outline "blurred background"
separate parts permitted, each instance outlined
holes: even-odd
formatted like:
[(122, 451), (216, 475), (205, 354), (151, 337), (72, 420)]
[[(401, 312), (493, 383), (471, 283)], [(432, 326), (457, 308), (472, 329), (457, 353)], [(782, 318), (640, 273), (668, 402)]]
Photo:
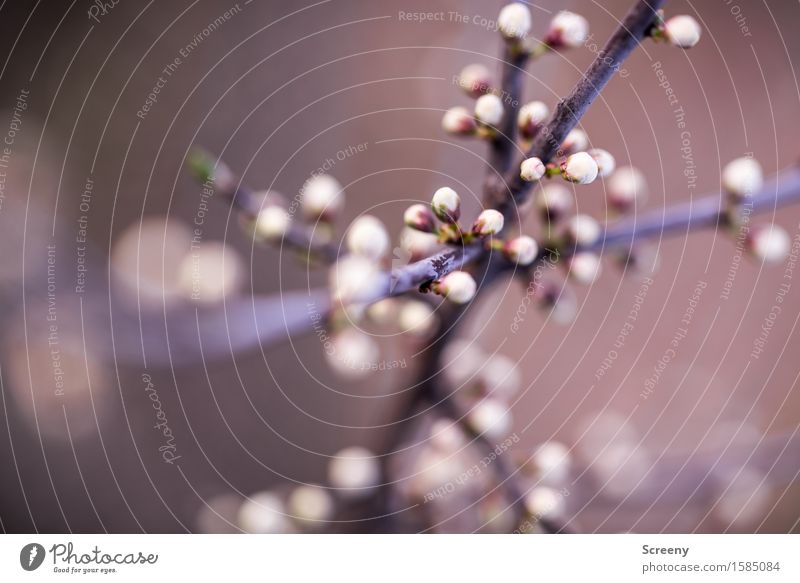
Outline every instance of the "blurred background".
[[(183, 168), (187, 152), (197, 144), (220, 156), (249, 186), (294, 197), (308, 177), (320, 167), (340, 180), (347, 196), (339, 230), (365, 211), (383, 219), (395, 241), (401, 234), (403, 209), (447, 184), (461, 192), (466, 218), (478, 214), (486, 144), (452, 139), (441, 130), (441, 115), (451, 105), (471, 105), (452, 80), (463, 66), (477, 61), (497, 72), (501, 41), (493, 25), (503, 2), (210, 1), (106, 3), (51, 1), (5, 3), (1, 9), (0, 130), (5, 142), (0, 187), (1, 374), (2, 398), (0, 525), (5, 532), (236, 532), (242, 530), (304, 530), (288, 520), (260, 517), (252, 529), (241, 502), (261, 491), (260, 509), (276, 510), (298, 485), (331, 483), (332, 455), (354, 445), (391, 458), (393, 521), (367, 505), (356, 521), (330, 522), (330, 530), (502, 531), (503, 500), (487, 497), (483, 474), (421, 519), (412, 498), (451, 482), (476, 462), (462, 459), (422, 486), (408, 482), (421, 475), (432, 416), (409, 415), (405, 407), (424, 351), (413, 339), (373, 328), (383, 361), (399, 363), (389, 370), (342, 376), (327, 360), (318, 334), (293, 334), (289, 343), (232, 350), (236, 323), (252, 330), (250, 297), (314, 289), (327, 284), (326, 270), (309, 269), (288, 253), (254, 244), (227, 203), (207, 197)], [(733, 239), (721, 231), (654, 239), (642, 255), (659, 260), (655, 275), (623, 274), (609, 253), (602, 277), (589, 288), (575, 287), (570, 319), (528, 309), (518, 332), (510, 328), (527, 291), (519, 281), (502, 281), (472, 308), (460, 334), (470, 345), (471, 367), (499, 353), (522, 386), (509, 403), (513, 419), (508, 456), (527, 456), (545, 441), (563, 443), (571, 459), (561, 515), (572, 529), (584, 532), (797, 532), (800, 513), (797, 449), (780, 454), (800, 419), (796, 330), (800, 291), (781, 292), (786, 266), (766, 267), (737, 254)], [(718, 191), (721, 168), (728, 160), (751, 153), (769, 175), (797, 162), (798, 146), (797, 4), (735, 1), (667, 3), (668, 14), (692, 13), (704, 27), (702, 42), (689, 52), (649, 42), (633, 54), (581, 124), (593, 143), (646, 173), (650, 196), (638, 212)], [(593, 36), (585, 47), (539, 59), (526, 76), (526, 97), (555, 105), (577, 80), (628, 9), (628, 0), (531, 3), (534, 35), (542, 35), (553, 13), (566, 7), (588, 18)], [(199, 255), (203, 311), (241, 308), (237, 318), (216, 320), (200, 344), (187, 271)], [(604, 221), (607, 213), (602, 183), (577, 190), (577, 208)], [(757, 218), (779, 224), (794, 238), (800, 229), (800, 206)], [(324, 517), (328, 498), (308, 492), (303, 503)], [(623, 345), (614, 345), (634, 306), (638, 315)], [(679, 328), (687, 329), (666, 366), (661, 364)], [(404, 14), (442, 14), (423, 23)], [(680, 324), (690, 306), (695, 308), (689, 325)], [(408, 433), (401, 445), (394, 440), (399, 427)], [(345, 474), (371, 471), (358, 463)], [(759, 337), (764, 351), (752, 356)]]

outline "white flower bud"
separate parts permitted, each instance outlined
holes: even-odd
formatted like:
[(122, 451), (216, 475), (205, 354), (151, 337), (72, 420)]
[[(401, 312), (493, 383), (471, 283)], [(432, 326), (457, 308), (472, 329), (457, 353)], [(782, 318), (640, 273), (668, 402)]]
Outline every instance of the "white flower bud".
[(393, 298), (385, 298), (368, 306), (366, 310), (366, 315), (374, 322), (379, 325), (387, 325), (395, 321), (397, 312), (399, 308), (400, 300)]
[(476, 404), (467, 415), (467, 422), (472, 431), (479, 435), (485, 435), (491, 439), (499, 439), (505, 437), (512, 427), (512, 419), (511, 414), (507, 407), (497, 400), (488, 398), (482, 400)]
[(545, 520), (557, 518), (563, 515), (566, 509), (564, 498), (560, 492), (549, 487), (541, 486), (535, 488), (528, 493), (524, 500), (524, 504), (527, 511), (531, 516)]
[(288, 230), (291, 222), (288, 212), (284, 208), (272, 205), (264, 208), (259, 212), (255, 222), (255, 233), (256, 237), (264, 241), (277, 241), (281, 239)]
[(564, 156), (585, 151), (589, 146), (589, 140), (587, 134), (582, 130), (578, 128), (573, 128), (567, 135), (561, 145), (561, 150)]
[(442, 120), (442, 126), (445, 131), (451, 134), (464, 136), (471, 135), (475, 132), (477, 125), (476, 121), (467, 108), (460, 106), (449, 108), (445, 113)]
[(562, 183), (549, 182), (541, 185), (536, 196), (536, 205), (542, 215), (546, 218), (552, 221), (557, 220), (565, 214), (570, 211), (573, 205), (573, 196), (569, 189)]
[(323, 523), (330, 520), (334, 513), (334, 503), (330, 494), (324, 489), (318, 486), (304, 485), (295, 488), (289, 495), (287, 502), (289, 514), (297, 520), (302, 522), (307, 528), (318, 529), (325, 527)]
[(522, 39), (527, 35), (531, 27), (531, 14), (529, 9), (524, 3), (516, 2), (504, 6), (499, 14), (497, 23), (500, 31), (503, 36), (508, 39)]
[(492, 84), (492, 79), (491, 74), (488, 68), (481, 64), (471, 64), (464, 67), (459, 74), (458, 82), (460, 87), (471, 97), (476, 98), (490, 91)]
[(645, 177), (643, 173), (635, 167), (625, 166), (616, 170), (607, 182), (607, 194), (609, 204), (619, 212), (626, 212), (631, 209), (634, 205), (643, 201), (647, 194), (647, 185)]
[(378, 485), (380, 480), (380, 471), (379, 464), (373, 453), (362, 447), (355, 446), (343, 449), (336, 454), (331, 461), (328, 470), (328, 478), (331, 485), (340, 490), (340, 495), (350, 498), (360, 498), (370, 494), (374, 487)]
[(549, 28), (546, 38), (546, 43), (553, 48), (576, 48), (585, 43), (588, 37), (589, 25), (588, 21), (583, 17), (569, 11), (561, 11), (552, 19)]
[(532, 139), (546, 122), (549, 116), (549, 108), (543, 101), (533, 101), (522, 106), (519, 111), (518, 118), (518, 126), (521, 134), (525, 139)]
[(432, 446), (442, 453), (452, 453), (465, 446), (466, 442), (465, 436), (457, 424), (450, 419), (437, 419), (432, 425), (430, 431), (430, 442)]
[(334, 299), (338, 300), (344, 303), (357, 303), (361, 301), (369, 301), (379, 292), (382, 284), (381, 272), (372, 260), (356, 255), (349, 255), (338, 261), (330, 270), (330, 284)]
[(427, 302), (414, 300), (411, 300), (404, 303), (399, 314), (399, 325), (403, 332), (422, 338), (430, 336), (437, 326), (437, 317), (432, 308)]
[(534, 239), (528, 236), (520, 236), (509, 241), (504, 245), (503, 252), (506, 258), (513, 263), (523, 266), (530, 265), (535, 259), (538, 253), (538, 244)]
[(487, 397), (507, 403), (518, 393), (522, 386), (522, 373), (514, 360), (502, 354), (494, 354), (488, 359), (480, 370), (480, 375), (483, 386), (483, 392)]
[(477, 290), (477, 284), (471, 275), (462, 271), (455, 271), (450, 273), (440, 280), (434, 283), (434, 291), (444, 296), (449, 300), (455, 303), (460, 304), (466, 303), (472, 300)]
[(601, 234), (601, 230), (599, 225), (595, 219), (588, 215), (582, 214), (577, 214), (568, 221), (566, 228), (566, 233), (570, 242), (582, 247), (591, 246), (597, 242)]
[(475, 117), (483, 123), (489, 125), (498, 126), (502, 120), (504, 112), (502, 100), (497, 96), (493, 94), (488, 94), (482, 96), (476, 100), (475, 107)]
[(604, 149), (595, 148), (588, 151), (589, 155), (594, 159), (598, 167), (598, 177), (605, 177), (611, 174), (615, 170), (616, 164), (614, 156)]
[(666, 37), (670, 43), (677, 47), (685, 49), (691, 48), (699, 42), (701, 35), (701, 28), (698, 22), (692, 16), (686, 15), (677, 15), (667, 20), (664, 24), (664, 32)]
[(428, 233), (434, 232), (436, 226), (435, 222), (435, 218), (429, 206), (422, 204), (414, 204), (407, 208), (404, 214), (404, 224), (409, 227), (416, 230)]
[(343, 206), (344, 202), (344, 197), (340, 183), (330, 175), (315, 175), (306, 181), (301, 191), (303, 213), (308, 220), (322, 220), (330, 222), (334, 219)]
[(333, 370), (345, 378), (356, 379), (368, 375), (373, 365), (377, 363), (380, 357), (380, 351), (379, 347), (373, 338), (357, 328), (345, 328), (334, 336), (329, 350), (324, 351), (326, 360)]
[(594, 159), (586, 152), (579, 152), (568, 157), (561, 163), (562, 175), (568, 181), (580, 184), (588, 184), (594, 181), (598, 174), (598, 166)]
[(389, 251), (390, 241), (389, 236), (382, 222), (372, 215), (362, 215), (353, 221), (347, 234), (346, 241), (347, 247), (351, 253), (376, 261), (380, 260)]
[(531, 459), (531, 465), (537, 474), (537, 478), (551, 484), (560, 484), (568, 480), (570, 468), (572, 463), (569, 448), (565, 445), (556, 441), (549, 441), (540, 445), (536, 450)]
[(247, 272), (239, 256), (233, 247), (219, 242), (208, 241), (186, 255), (179, 268), (180, 285), (186, 298), (199, 303), (212, 304), (234, 296), (240, 287), (243, 277)]
[(791, 241), (789, 236), (784, 229), (776, 225), (754, 227), (749, 233), (747, 240), (748, 247), (752, 254), (766, 263), (778, 263), (784, 261), (788, 255), (791, 249)]
[(444, 222), (451, 223), (457, 222), (460, 216), (460, 205), (461, 203), (459, 195), (451, 188), (447, 187), (442, 187), (435, 192), (432, 199), (431, 207), (435, 215)]
[(532, 157), (524, 160), (521, 165), (520, 170), (520, 175), (522, 179), (528, 182), (538, 181), (546, 174), (546, 167), (538, 157)]
[(504, 218), (502, 214), (496, 210), (492, 209), (486, 209), (480, 213), (472, 228), (472, 233), (478, 236), (487, 236), (496, 234), (500, 232), (504, 225)]
[(440, 249), (440, 244), (436, 235), (422, 232), (406, 227), (401, 231), (399, 243), (400, 245), (400, 250), (396, 250), (398, 260), (405, 262), (412, 262), (422, 258), (430, 256)]
[(594, 282), (599, 275), (601, 270), (601, 265), (599, 257), (596, 254), (588, 252), (580, 252), (571, 257), (569, 263), (569, 275), (577, 282), (584, 285), (588, 285)]
[(291, 529), (285, 513), (283, 502), (276, 494), (269, 492), (260, 492), (249, 497), (241, 506), (238, 513), (238, 524), (244, 531), (254, 534), (270, 534), (285, 533)]
[(763, 172), (759, 162), (751, 158), (746, 157), (742, 157), (731, 161), (724, 167), (722, 175), (722, 184), (724, 189), (733, 197), (740, 200), (752, 195), (761, 189), (763, 182)]

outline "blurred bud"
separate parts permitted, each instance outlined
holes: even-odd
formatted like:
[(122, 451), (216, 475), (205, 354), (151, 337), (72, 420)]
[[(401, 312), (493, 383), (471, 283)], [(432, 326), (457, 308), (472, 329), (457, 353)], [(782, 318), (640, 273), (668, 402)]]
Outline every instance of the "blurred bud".
[(488, 94), (482, 96), (476, 100), (475, 107), (475, 117), (480, 121), (485, 124), (497, 127), (502, 120), (504, 112), (502, 100), (497, 96), (492, 94)]
[(518, 40), (524, 38), (530, 30), (531, 26), (531, 14), (529, 9), (524, 3), (516, 2), (507, 5), (502, 8), (498, 17), (497, 25), (501, 33), (506, 39), (513, 40)]
[(530, 515), (537, 518), (546, 520), (553, 519), (563, 516), (566, 509), (564, 498), (558, 491), (551, 488), (542, 486), (543, 487), (536, 487), (527, 494), (524, 500), (524, 504), (527, 511)]
[(324, 527), (324, 523), (332, 518), (334, 513), (334, 503), (330, 494), (324, 489), (318, 486), (304, 485), (296, 487), (290, 494), (287, 501), (289, 514), (308, 528), (318, 530)]
[(290, 526), (287, 518), (282, 500), (274, 493), (265, 491), (254, 494), (243, 503), (238, 512), (238, 524), (244, 531), (254, 534), (278, 534), (290, 531)]
[(487, 436), (490, 439), (502, 439), (508, 434), (512, 426), (512, 419), (511, 414), (507, 407), (497, 400), (489, 398), (486, 398), (475, 404), (467, 416), (467, 422), (470, 428), (475, 434)]
[(400, 247), (403, 253), (408, 255), (407, 260), (409, 262), (415, 261), (433, 254), (439, 249), (440, 245), (436, 235), (422, 232), (406, 227), (401, 232), (399, 240)]
[(546, 171), (545, 166), (539, 158), (535, 157), (531, 157), (524, 160), (521, 165), (520, 170), (520, 175), (522, 179), (528, 182), (538, 181), (545, 175)]
[(519, 111), (518, 118), (518, 126), (520, 133), (524, 138), (529, 139), (533, 138), (543, 126), (546, 122), (549, 116), (549, 108), (543, 101), (533, 101), (522, 106)]
[(568, 181), (580, 184), (588, 184), (594, 181), (598, 174), (598, 166), (594, 159), (586, 152), (579, 152), (568, 157), (561, 163), (562, 176)]
[(376, 261), (380, 260), (389, 250), (390, 242), (389, 236), (382, 222), (372, 215), (362, 215), (353, 221), (348, 231), (346, 239), (347, 248), (352, 253)]
[(460, 205), (461, 203), (459, 195), (451, 188), (447, 187), (442, 187), (435, 192), (432, 199), (431, 208), (435, 215), (442, 221), (448, 223), (456, 223), (460, 216)]
[(430, 336), (437, 326), (437, 317), (432, 308), (427, 302), (415, 300), (409, 300), (403, 304), (400, 310), (399, 317), (399, 323), (402, 331), (418, 337), (425, 338)]
[(271, 242), (280, 241), (288, 230), (291, 222), (290, 216), (286, 210), (278, 206), (271, 205), (262, 209), (257, 216), (255, 223), (255, 234), (257, 239), (262, 241)]
[(434, 291), (445, 297), (449, 300), (455, 303), (460, 304), (466, 303), (472, 300), (477, 290), (477, 284), (471, 275), (463, 271), (454, 271), (433, 284)]
[(538, 244), (534, 239), (528, 236), (520, 236), (506, 242), (503, 248), (503, 255), (511, 262), (523, 266), (530, 265), (534, 261), (538, 254)]
[(380, 355), (380, 349), (373, 338), (357, 328), (347, 327), (333, 336), (330, 348), (324, 351), (326, 360), (333, 370), (345, 378), (355, 379), (366, 376), (371, 372), (373, 366), (378, 362)]
[(431, 210), (427, 205), (421, 204), (414, 204), (407, 208), (404, 214), (404, 225), (421, 232), (431, 233), (436, 229), (435, 218)]
[(442, 127), (447, 133), (464, 136), (471, 135), (475, 132), (477, 125), (476, 121), (467, 108), (459, 106), (448, 109), (445, 113), (442, 120)]
[(616, 170), (607, 182), (607, 193), (609, 205), (619, 212), (623, 213), (630, 210), (643, 201), (647, 194), (647, 184), (644, 174), (636, 168), (631, 166), (624, 166)]
[(319, 220), (331, 222), (336, 218), (344, 203), (344, 197), (341, 184), (331, 176), (325, 174), (313, 176), (306, 181), (301, 191), (303, 213), (307, 219), (312, 221)]
[(599, 225), (595, 219), (588, 215), (584, 214), (577, 214), (568, 221), (566, 228), (566, 233), (570, 242), (582, 247), (590, 246), (597, 242), (601, 234), (601, 230)]
[(578, 128), (573, 128), (567, 135), (561, 145), (560, 148), (564, 156), (568, 156), (580, 152), (584, 152), (589, 146), (589, 140), (587, 134), (582, 130)]
[(722, 186), (734, 199), (741, 200), (752, 195), (761, 189), (763, 182), (763, 172), (759, 162), (751, 158), (745, 157), (740, 157), (730, 162), (724, 167), (722, 175)]
[(492, 209), (486, 209), (480, 213), (472, 228), (472, 233), (478, 236), (487, 236), (497, 234), (503, 229), (504, 223), (504, 217), (499, 211)]
[(430, 444), (437, 450), (442, 453), (449, 454), (455, 452), (466, 445), (467, 441), (464, 434), (458, 425), (450, 419), (442, 418), (435, 421), (432, 425), (430, 431)]
[(220, 160), (216, 160), (207, 152), (201, 149), (194, 149), (188, 156), (187, 163), (190, 172), (198, 182), (203, 184), (211, 183), (214, 190), (218, 193), (230, 196), (236, 191), (237, 185), (236, 177), (225, 163)]
[(490, 91), (492, 84), (492, 79), (491, 74), (488, 68), (481, 64), (471, 64), (464, 67), (459, 74), (458, 82), (460, 87), (471, 97), (476, 98)]
[(588, 36), (589, 24), (585, 18), (577, 14), (567, 11), (560, 11), (551, 21), (546, 38), (546, 43), (553, 48), (577, 48), (586, 42)]
[(577, 282), (584, 285), (588, 285), (594, 282), (599, 275), (601, 270), (601, 265), (599, 257), (596, 254), (588, 252), (580, 252), (572, 256), (569, 261), (569, 275)]
[(605, 177), (611, 174), (615, 169), (616, 164), (613, 156), (607, 151), (603, 149), (596, 148), (588, 150), (588, 153), (595, 161), (598, 167), (598, 177)]
[(242, 261), (234, 248), (218, 242), (206, 242), (187, 254), (179, 269), (181, 286), (186, 299), (205, 304), (211, 304), (221, 302), (224, 298), (233, 296), (239, 290), (245, 271)]
[(344, 497), (351, 498), (361, 498), (370, 494), (380, 481), (380, 468), (377, 460), (372, 452), (363, 447), (353, 446), (341, 450), (331, 459), (328, 470), (328, 478), (331, 485), (340, 490), (339, 494)]
[(551, 221), (557, 221), (572, 209), (573, 203), (573, 198), (572, 194), (568, 188), (562, 184), (550, 182), (541, 185), (536, 197), (536, 204), (543, 217)]
[(477, 380), (479, 370), (486, 357), (484, 351), (473, 341), (457, 338), (447, 343), (443, 348), (441, 359), (440, 368), (446, 379), (453, 388), (461, 388)]
[(381, 273), (373, 261), (357, 255), (350, 255), (343, 258), (330, 268), (330, 284), (334, 299), (347, 303), (371, 300), (380, 290), (382, 284)]
[(536, 473), (537, 478), (542, 480), (549, 484), (559, 485), (565, 482), (568, 478), (572, 462), (570, 452), (568, 447), (562, 443), (555, 441), (549, 441), (542, 444), (537, 448), (532, 457), (530, 463), (532, 468)]
[(386, 325), (395, 321), (398, 308), (400, 301), (395, 298), (385, 298), (368, 306), (366, 312), (368, 317), (377, 324), (382, 325)]
[(493, 354), (484, 364), (480, 371), (480, 375), (484, 393), (488, 398), (497, 400), (507, 404), (521, 389), (523, 381), (521, 371), (514, 360), (502, 354)]
[(668, 41), (675, 46), (680, 48), (687, 49), (693, 47), (699, 42), (701, 34), (701, 28), (698, 22), (692, 17), (688, 15), (677, 15), (665, 21), (663, 26), (665, 35)]
[(766, 225), (752, 228), (748, 234), (747, 241), (748, 248), (755, 257), (767, 263), (778, 263), (784, 261), (791, 249), (791, 241), (789, 236), (784, 229), (776, 225)]

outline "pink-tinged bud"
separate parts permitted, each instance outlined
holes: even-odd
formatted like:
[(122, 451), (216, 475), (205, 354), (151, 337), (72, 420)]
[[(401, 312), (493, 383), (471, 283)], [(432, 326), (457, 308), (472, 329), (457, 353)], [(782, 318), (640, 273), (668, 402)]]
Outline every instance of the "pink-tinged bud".
[(724, 189), (736, 200), (741, 200), (754, 194), (762, 188), (763, 180), (763, 172), (759, 162), (751, 158), (741, 157), (730, 162), (724, 167), (722, 175), (722, 184)]
[(468, 110), (465, 107), (458, 106), (448, 109), (445, 113), (442, 120), (442, 127), (446, 132), (454, 135), (465, 136), (473, 135), (477, 128), (477, 122)]
[(380, 469), (378, 460), (372, 452), (362, 447), (354, 446), (339, 451), (331, 460), (328, 470), (328, 480), (331, 486), (339, 490), (338, 494), (346, 498), (361, 498), (370, 494), (380, 481)]
[(372, 300), (381, 290), (383, 283), (380, 271), (374, 262), (368, 258), (356, 255), (350, 255), (343, 258), (330, 268), (330, 285), (334, 299), (346, 304), (363, 302)]
[(607, 151), (603, 149), (595, 148), (588, 151), (589, 155), (594, 159), (598, 167), (598, 177), (607, 177), (615, 170), (616, 164), (614, 157)]
[(536, 519), (552, 520), (563, 516), (566, 510), (566, 504), (563, 495), (557, 490), (544, 486), (538, 486), (531, 490), (524, 499), (524, 505), (526, 510), (530, 516)]
[(524, 160), (521, 165), (520, 170), (520, 175), (522, 179), (528, 182), (538, 181), (546, 174), (546, 167), (538, 157), (532, 157)]
[(344, 202), (344, 197), (340, 183), (330, 175), (316, 175), (307, 180), (301, 191), (303, 213), (308, 220), (333, 221), (343, 206)]
[(414, 300), (408, 300), (402, 307), (399, 314), (398, 321), (402, 332), (407, 333), (420, 338), (425, 338), (430, 336), (436, 328), (438, 323), (438, 317), (434, 312), (431, 306), (427, 302)]
[(680, 48), (687, 49), (693, 47), (699, 42), (701, 35), (701, 28), (698, 22), (692, 17), (688, 15), (677, 15), (665, 21), (663, 26), (665, 35), (668, 41), (675, 46)]
[(482, 211), (472, 227), (472, 233), (478, 236), (487, 236), (496, 234), (502, 230), (504, 223), (504, 218), (501, 213), (493, 209), (487, 209)]
[(546, 43), (553, 48), (576, 48), (584, 44), (588, 38), (589, 24), (585, 18), (577, 14), (567, 11), (560, 11), (551, 21), (546, 38)]
[(571, 218), (566, 226), (566, 234), (570, 242), (581, 247), (586, 247), (595, 244), (599, 239), (601, 234), (601, 230), (599, 225), (595, 219), (588, 215), (582, 214), (578, 214)]
[(324, 527), (324, 523), (332, 519), (335, 509), (334, 502), (327, 490), (319, 486), (311, 485), (301, 485), (292, 490), (287, 499), (288, 511), (292, 518), (302, 523), (305, 529), (318, 530)]
[(285, 234), (288, 230), (291, 223), (290, 216), (286, 210), (278, 206), (271, 205), (262, 209), (257, 216), (255, 223), (255, 234), (258, 239), (271, 242), (279, 241)]
[(429, 441), (432, 446), (442, 453), (450, 453), (455, 452), (462, 448), (467, 442), (464, 434), (459, 425), (450, 419), (442, 418), (435, 421), (432, 425), (430, 431), (430, 437)]
[(403, 264), (412, 262), (431, 255), (438, 251), (440, 246), (436, 235), (419, 231), (406, 227), (401, 232), (399, 241), (400, 247), (400, 251), (397, 255), (397, 260), (403, 260)]
[(483, 399), (474, 406), (467, 416), (467, 423), (474, 433), (485, 436), (491, 439), (499, 439), (505, 437), (509, 432), (512, 426), (512, 420), (511, 413), (507, 407), (495, 399)]
[(519, 40), (524, 38), (530, 30), (531, 26), (531, 14), (529, 9), (524, 3), (516, 2), (503, 7), (498, 17), (497, 25), (501, 33), (506, 39), (513, 40)]
[(348, 250), (352, 253), (376, 261), (380, 260), (389, 250), (390, 242), (389, 236), (382, 222), (374, 216), (368, 215), (362, 215), (352, 222), (347, 234), (346, 241)]
[(492, 86), (492, 79), (491, 74), (488, 68), (481, 64), (471, 64), (463, 68), (459, 75), (458, 82), (460, 87), (471, 97), (476, 98), (489, 92)]
[(569, 474), (572, 463), (570, 451), (568, 447), (562, 443), (555, 441), (549, 441), (540, 445), (533, 454), (530, 465), (535, 472), (538, 479), (548, 484), (558, 485), (563, 483), (569, 478)]
[(453, 302), (459, 304), (463, 304), (472, 300), (476, 293), (477, 289), (477, 284), (471, 275), (462, 271), (454, 271), (433, 284), (433, 290)]
[(560, 148), (564, 156), (568, 156), (572, 154), (585, 151), (589, 145), (589, 140), (587, 134), (582, 130), (578, 128), (573, 128), (567, 135)]
[(432, 199), (431, 208), (434, 214), (442, 221), (448, 223), (456, 223), (460, 216), (460, 205), (461, 203), (459, 195), (451, 188), (447, 187), (442, 187), (435, 192)]
[(544, 218), (552, 222), (557, 221), (572, 209), (573, 203), (573, 193), (562, 183), (551, 183), (542, 184), (536, 196), (536, 205), (539, 211)]
[(579, 152), (568, 157), (561, 163), (562, 176), (565, 180), (580, 184), (588, 184), (594, 181), (598, 174), (598, 166), (594, 159), (586, 152)]
[(475, 107), (475, 117), (482, 123), (493, 126), (498, 126), (502, 120), (504, 112), (502, 100), (497, 96), (493, 94), (488, 94), (480, 97), (476, 100)]
[(359, 329), (350, 327), (343, 330), (333, 336), (330, 347), (324, 351), (326, 360), (331, 368), (342, 377), (354, 379), (366, 376), (377, 363), (380, 357), (380, 348), (374, 339)]
[(408, 207), (404, 213), (404, 224), (409, 227), (418, 231), (430, 233), (436, 229), (435, 218), (429, 206), (422, 204), (415, 204)]
[(521, 136), (527, 139), (532, 139), (545, 124), (549, 116), (549, 108), (543, 101), (533, 101), (522, 106), (519, 111), (518, 118), (518, 126)]
[(287, 519), (285, 507), (281, 499), (277, 494), (267, 491), (252, 494), (239, 508), (237, 519), (238, 524), (245, 532), (253, 534), (282, 534), (291, 530), (291, 525)]
[(647, 184), (644, 174), (636, 168), (631, 166), (626, 166), (618, 168), (606, 183), (607, 189), (607, 194), (609, 205), (619, 212), (627, 212), (637, 204), (641, 204), (647, 196)]
[(588, 252), (581, 252), (572, 256), (569, 261), (569, 275), (577, 282), (584, 285), (588, 285), (594, 282), (599, 275), (601, 270), (601, 265), (599, 257), (596, 254)]
[(766, 263), (778, 263), (784, 261), (788, 255), (791, 249), (791, 241), (789, 236), (784, 229), (776, 225), (757, 226), (750, 230), (747, 239), (747, 246), (751, 253), (757, 258)]
[(537, 242), (532, 238), (528, 236), (520, 236), (509, 241), (504, 245), (503, 250), (504, 256), (513, 263), (523, 266), (531, 265), (537, 256), (539, 251)]

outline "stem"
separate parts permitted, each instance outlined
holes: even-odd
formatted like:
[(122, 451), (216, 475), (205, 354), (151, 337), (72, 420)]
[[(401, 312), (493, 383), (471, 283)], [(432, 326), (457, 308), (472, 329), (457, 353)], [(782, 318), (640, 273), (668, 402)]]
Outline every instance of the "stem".
[[(491, 143), (491, 148), (489, 158), (490, 167), (494, 169), (497, 174), (504, 175), (509, 171), (513, 160), (517, 136), (517, 120), (522, 98), (523, 80), (522, 76), (529, 58), (529, 53), (519, 48), (515, 43), (505, 42), (501, 76), (501, 99), (504, 110), (503, 118)], [(489, 172), (490, 177), (495, 173)]]

